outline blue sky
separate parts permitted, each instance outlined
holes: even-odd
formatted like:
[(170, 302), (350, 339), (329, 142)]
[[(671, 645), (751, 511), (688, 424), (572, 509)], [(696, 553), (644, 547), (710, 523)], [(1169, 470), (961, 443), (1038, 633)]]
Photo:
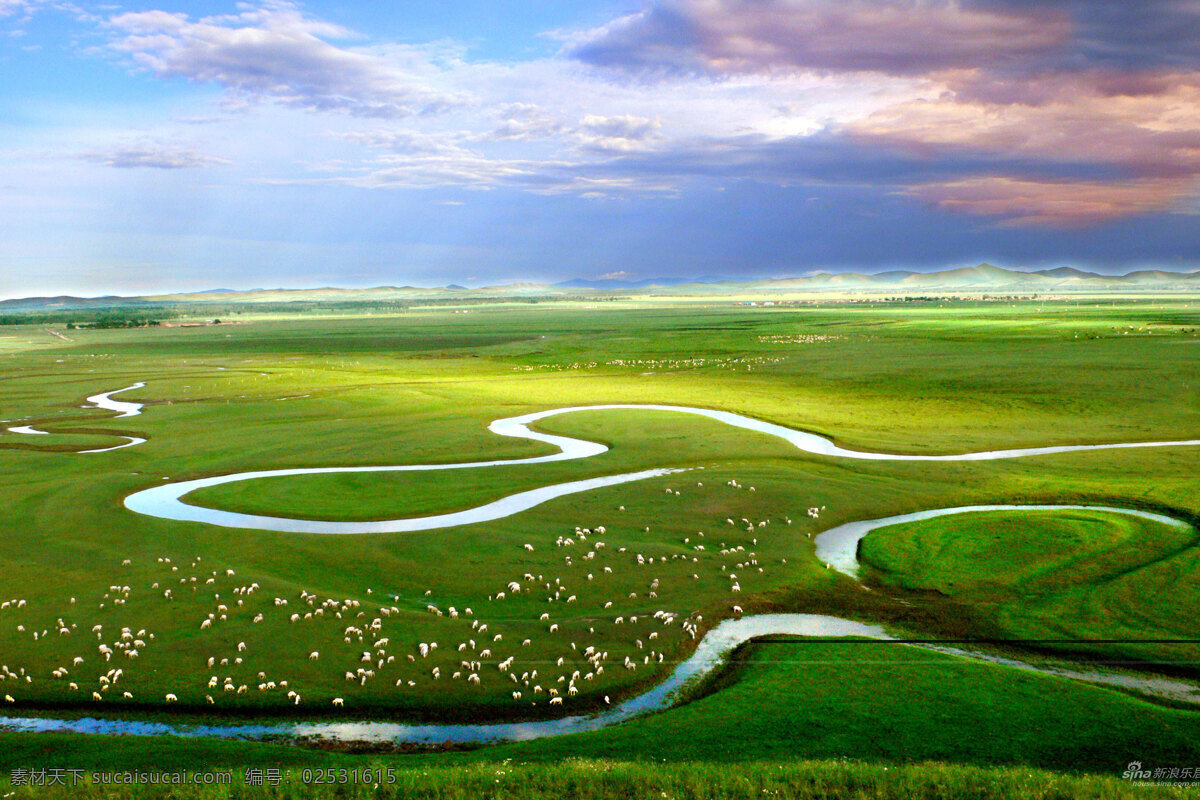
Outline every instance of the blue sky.
[(0, 0), (0, 296), (188, 291), (216, 287), (488, 283), (602, 276), (796, 276), (814, 270), (933, 269), (988, 261), (1014, 267), (1078, 266), (1111, 273), (1146, 267), (1200, 269), (1200, 4), (1194, 0), (1144, 0), (1135, 4), (1055, 0), (663, 0), (619, 2), (180, 3), (94, 4), (55, 0)]

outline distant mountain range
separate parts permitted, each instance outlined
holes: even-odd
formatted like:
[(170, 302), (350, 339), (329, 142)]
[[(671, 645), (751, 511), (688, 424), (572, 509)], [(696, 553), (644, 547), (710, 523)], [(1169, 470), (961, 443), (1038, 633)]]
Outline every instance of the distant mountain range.
[(1073, 291), (1161, 288), (1200, 288), (1200, 272), (1171, 272), (1159, 270), (1144, 270), (1118, 276), (1095, 273), (1067, 267), (1028, 271), (1007, 269), (984, 263), (976, 266), (924, 273), (901, 270), (873, 274), (824, 272), (793, 278), (750, 280), (734, 278), (706, 278), (690, 280), (674, 278), (634, 281), (576, 279), (554, 285), (558, 287), (603, 289), (633, 289), (652, 290), (658, 288), (697, 293), (760, 291), (885, 290), (994, 291), (1002, 290)]
[(975, 266), (933, 272), (893, 271), (874, 274), (822, 272), (794, 278), (748, 280), (734, 277), (664, 278), (637, 280), (599, 279), (575, 279), (554, 284), (514, 283), (470, 289), (456, 284), (432, 288), (387, 286), (364, 289), (335, 288), (230, 290), (225, 288), (198, 292), (132, 297), (36, 297), (0, 301), (0, 311), (47, 311), (139, 305), (164, 305), (210, 303), (377, 302), (471, 298), (522, 298), (620, 294), (634, 296), (708, 296), (819, 292), (856, 292), (908, 294), (925, 292), (1018, 293), (1060, 293), (1176, 291), (1200, 291), (1200, 271), (1184, 272), (1141, 270), (1116, 277), (1067, 267), (1027, 271), (1008, 269), (985, 263)]
[(571, 288), (621, 289), (636, 289), (657, 286), (675, 286), (688, 284), (735, 283), (740, 279), (733, 277), (724, 277), (706, 276), (697, 278), (678, 278), (666, 277), (633, 281), (616, 279), (588, 279), (578, 278), (553, 284), (554, 287)]

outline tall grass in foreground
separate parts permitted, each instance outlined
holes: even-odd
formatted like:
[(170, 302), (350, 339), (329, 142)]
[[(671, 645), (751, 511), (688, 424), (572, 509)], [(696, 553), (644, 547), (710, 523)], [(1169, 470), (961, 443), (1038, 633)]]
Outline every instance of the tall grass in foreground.
[(299, 770), (286, 773), (278, 785), (246, 786), (240, 773), (229, 786), (106, 786), (83, 784), (73, 787), (15, 787), (2, 795), (13, 798), (172, 798), (204, 800), (253, 797), (274, 800), (302, 800), (306, 798), (393, 798), (441, 800), (541, 800), (629, 798), (660, 798), (672, 800), (706, 800), (720, 798), (770, 798), (870, 800), (930, 800), (947, 798), (1049, 800), (1060, 798), (1194, 798), (1196, 787), (1138, 786), (1117, 777), (1076, 776), (1021, 768), (979, 768), (932, 763), (891, 767), (838, 761), (725, 765), (708, 763), (670, 764), (574, 760), (552, 765), (497, 763), (456, 766), (405, 767), (394, 770), (394, 783), (303, 784)]

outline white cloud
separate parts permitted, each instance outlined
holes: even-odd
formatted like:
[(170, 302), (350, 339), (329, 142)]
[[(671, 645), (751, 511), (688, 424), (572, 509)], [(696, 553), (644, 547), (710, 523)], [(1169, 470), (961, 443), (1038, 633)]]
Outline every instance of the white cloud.
[(362, 188), (430, 188), (450, 186), (481, 190), (503, 187), (516, 188), (539, 194), (571, 194), (588, 197), (607, 197), (629, 194), (672, 194), (677, 190), (679, 181), (673, 178), (647, 177), (605, 171), (585, 162), (574, 160), (528, 159), (486, 156), (463, 148), (454, 147), (440, 153), (383, 157), (359, 169), (351, 169), (333, 177), (306, 179), (278, 179), (265, 182), (284, 184), (323, 184), (356, 186)]
[(419, 156), (458, 151), (457, 142), (463, 138), (462, 134), (434, 133), (411, 129), (398, 130), (382, 128), (374, 128), (366, 131), (350, 131), (339, 134), (346, 141), (373, 148), (379, 148), (395, 153)]
[(580, 122), (578, 132), (580, 139), (584, 146), (604, 151), (628, 151), (646, 149), (654, 140), (661, 139), (662, 120), (627, 114), (615, 116), (603, 116), (588, 113)]
[(114, 149), (109, 151), (94, 151), (81, 154), (83, 159), (110, 167), (127, 168), (183, 169), (211, 167), (231, 163), (226, 160), (198, 153), (192, 150), (167, 147), (145, 146), (133, 146)]
[(496, 113), (501, 123), (485, 135), (488, 139), (495, 140), (526, 141), (550, 139), (563, 133), (565, 129), (563, 122), (537, 104), (518, 102), (502, 106)]
[(335, 46), (326, 39), (351, 39), (355, 35), (342, 27), (307, 16), (291, 5), (283, 3), (244, 10), (241, 14), (192, 19), (185, 14), (157, 10), (120, 14), (107, 22), (115, 37), (109, 45), (136, 66), (160, 77), (219, 84), (241, 99), (268, 100), (296, 108), (318, 111), (336, 111), (367, 117), (402, 117), (435, 111), (462, 100), (425, 89), (411, 72), (413, 67), (421, 68), (427, 55), (418, 49), (392, 48), (387, 57), (375, 53)]
[(0, 0), (0, 17), (6, 17), (29, 12), (35, 4), (32, 0)]

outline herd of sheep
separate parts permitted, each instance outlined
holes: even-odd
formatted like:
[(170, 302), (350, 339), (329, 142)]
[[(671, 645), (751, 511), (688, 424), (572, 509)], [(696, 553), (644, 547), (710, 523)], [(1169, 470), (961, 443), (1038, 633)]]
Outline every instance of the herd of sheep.
[[(199, 557), (177, 561), (164, 554), (144, 565), (125, 558), (118, 568), (146, 578), (115, 581), (92, 603), (71, 598), (47, 626), (27, 621), (47, 613), (25, 597), (0, 601), (0, 636), (24, 637), (24, 647), (8, 648), (10, 664), (0, 665), (6, 703), (70, 702), (103, 704), (244, 706), (246, 699), (263, 708), (281, 704), (369, 708), (387, 694), (410, 693), (417, 697), (438, 686), (464, 699), (503, 696), (515, 703), (565, 709), (577, 698), (594, 703), (611, 703), (609, 693), (638, 682), (631, 673), (663, 674), (708, 625), (698, 607), (679, 610), (692, 582), (721, 580), (731, 598), (717, 616), (738, 616), (743, 610), (731, 601), (768, 569), (758, 547), (772, 521), (724, 518), (719, 536), (696, 531), (669, 547), (633, 546), (630, 531), (650, 534), (650, 527), (632, 528), (621, 505), (615, 514), (624, 536), (614, 541), (606, 525), (574, 526), (522, 543), (512, 559), (514, 574), (491, 576), (471, 606), (440, 600), (434, 588), (390, 594), (368, 587), (357, 597), (328, 596), (306, 589), (264, 591), (259, 582), (240, 579), (231, 567), (206, 568)], [(154, 606), (153, 621), (134, 623), (138, 610)], [(731, 479), (724, 486), (751, 493), (756, 490)], [(808, 517), (818, 517), (820, 508), (808, 508)], [(659, 600), (661, 593), (674, 598), (670, 605)], [(681, 497), (673, 486), (665, 494)]]

